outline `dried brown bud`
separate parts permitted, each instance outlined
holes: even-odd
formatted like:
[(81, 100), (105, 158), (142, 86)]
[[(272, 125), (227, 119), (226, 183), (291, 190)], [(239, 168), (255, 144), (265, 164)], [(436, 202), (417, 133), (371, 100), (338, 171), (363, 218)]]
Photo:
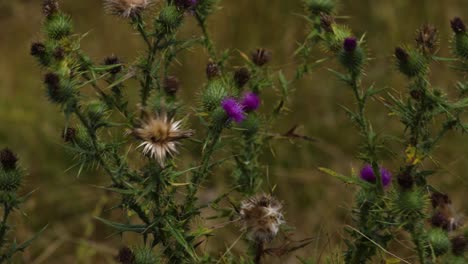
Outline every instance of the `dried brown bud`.
[(135, 264), (135, 256), (133, 252), (130, 248), (126, 247), (124, 247), (120, 249), (116, 259), (119, 263), (126, 264)]
[(459, 34), (457, 33), (462, 33), (466, 32), (466, 27), (462, 19), (458, 17), (456, 17), (452, 20), (450, 21), (451, 25), (451, 27), (454, 33)]
[(271, 59), (271, 52), (268, 51), (264, 49), (258, 49), (254, 52), (253, 52), (251, 57), (253, 62), (258, 66), (262, 66), (268, 63)]
[(459, 255), (459, 256), (463, 255), (466, 250), (467, 246), (467, 241), (465, 237), (461, 235), (454, 237), (451, 241), (452, 247), (452, 251), (454, 255)]
[(247, 68), (243, 67), (236, 70), (236, 72), (234, 74), (234, 80), (237, 86), (237, 87), (241, 88), (245, 86), (250, 79), (251, 76), (249, 71)]
[(218, 64), (217, 64), (214, 62), (211, 61), (207, 64), (206, 69), (206, 74), (208, 79), (212, 79), (220, 75), (220, 70)]
[(59, 10), (59, 5), (57, 1), (55, 0), (44, 0), (43, 3), (43, 12), (44, 16), (48, 18), (53, 15), (57, 13)]
[(395, 50), (395, 57), (401, 62), (407, 62), (409, 58), (409, 54), (402, 48), (401, 47), (397, 47)]
[(119, 58), (117, 56), (113, 55), (111, 56), (106, 58), (104, 62), (105, 65), (108, 66), (116, 66), (109, 70), (109, 71), (111, 74), (115, 74), (119, 73), (122, 69), (121, 62)]
[(433, 26), (428, 24), (424, 24), (417, 32), (416, 41), (418, 48), (419, 48), (425, 53), (433, 53), (436, 51), (438, 44), (438, 30)]
[(33, 42), (31, 46), (30, 53), (32, 56), (41, 57), (46, 54), (46, 48), (44, 44), (40, 42)]
[(18, 160), (17, 156), (11, 150), (7, 148), (6, 148), (1, 151), (0, 152), (0, 162), (5, 170), (11, 170), (16, 168), (16, 164)]
[(328, 14), (322, 12), (320, 15), (320, 21), (322, 29), (323, 29), (327, 32), (332, 33), (333, 31), (332, 25), (335, 23), (334, 17), (332, 15), (328, 15)]
[(406, 173), (400, 173), (397, 177), (397, 181), (399, 186), (404, 190), (408, 190), (412, 188), (414, 184), (414, 180), (412, 176)]
[(451, 204), (451, 201), (448, 195), (438, 192), (434, 192), (431, 196), (431, 201), (433, 208), (440, 207), (438, 206), (443, 206)]
[(69, 127), (64, 132), (62, 136), (63, 140), (68, 143), (69, 142), (73, 142), (76, 138), (76, 136), (77, 132), (75, 128)]
[(435, 227), (441, 228), (445, 230), (448, 230), (450, 225), (450, 221), (449, 220), (445, 215), (440, 212), (436, 212), (432, 217), (431, 220), (431, 224)]
[(163, 86), (163, 87), (166, 93), (170, 95), (175, 95), (179, 89), (180, 87), (180, 83), (177, 77), (173, 76), (168, 76), (164, 79)]

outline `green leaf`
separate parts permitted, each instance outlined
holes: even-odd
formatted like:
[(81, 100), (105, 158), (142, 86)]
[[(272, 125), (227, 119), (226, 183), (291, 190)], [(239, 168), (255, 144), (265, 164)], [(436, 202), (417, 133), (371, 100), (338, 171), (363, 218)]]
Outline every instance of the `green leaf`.
[(120, 232), (127, 232), (144, 233), (144, 232), (147, 228), (146, 225), (140, 225), (142, 224), (137, 225), (129, 224), (124, 224), (111, 221), (98, 217), (94, 217), (94, 218), (111, 227), (112, 227)]
[(356, 177), (351, 177), (345, 176), (336, 172), (332, 170), (327, 168), (319, 167), (319, 170), (342, 181), (347, 184), (352, 184), (359, 185), (359, 186), (367, 188), (372, 186), (372, 185)]
[(193, 248), (186, 240), (181, 232), (177, 229), (172, 226), (168, 220), (166, 220), (167, 226), (165, 229), (171, 233), (172, 235), (176, 240), (189, 254), (193, 259), (198, 260), (198, 257), (195, 252)]

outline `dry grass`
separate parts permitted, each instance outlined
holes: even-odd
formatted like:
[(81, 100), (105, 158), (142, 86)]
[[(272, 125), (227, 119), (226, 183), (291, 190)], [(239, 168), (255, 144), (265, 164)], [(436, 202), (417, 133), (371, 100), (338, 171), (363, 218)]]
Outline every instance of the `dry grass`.
[[(40, 79), (40, 71), (28, 52), (30, 42), (38, 39), (41, 19), (39, 0), (13, 1), (1, 1), (0, 6), (0, 140), (0, 146), (9, 146), (22, 156), (22, 164), (31, 169), (24, 190), (39, 188), (24, 209), (30, 217), (20, 217), (18, 238), (23, 239), (48, 222), (50, 227), (24, 257), (23, 263), (111, 263), (115, 251), (121, 244), (119, 237), (107, 237), (113, 231), (93, 221), (92, 216), (104, 214), (111, 205), (105, 193), (90, 186), (106, 181), (98, 172), (90, 171), (76, 179), (76, 171), (66, 169), (73, 163), (60, 144), (61, 117), (55, 107), (46, 102)], [(317, 237), (317, 241), (298, 255), (319, 257), (322, 251), (330, 252), (340, 246), (342, 226), (349, 223), (349, 208), (353, 189), (318, 172), (317, 166), (329, 167), (344, 172), (360, 165), (354, 158), (358, 138), (353, 127), (338, 104), (351, 104), (350, 94), (324, 70), (320, 70), (299, 84), (290, 115), (277, 130), (284, 131), (295, 124), (302, 124), (304, 133), (319, 139), (315, 144), (292, 144), (281, 142), (274, 146), (275, 155), (268, 154), (264, 160), (268, 167), (270, 181), (277, 184), (278, 197), (284, 200), (289, 224), (295, 226), (301, 236)], [(404, 92), (403, 79), (396, 74), (390, 62), (393, 48), (400, 43), (413, 41), (415, 29), (424, 22), (430, 22), (440, 27), (442, 40), (441, 54), (448, 55), (449, 20), (452, 16), (468, 14), (468, 7), (464, 0), (427, 1), (383, 0), (346, 0), (341, 7), (341, 14), (353, 16), (350, 23), (358, 34), (366, 32), (374, 59), (367, 76), (379, 86)], [(273, 50), (275, 67), (286, 67), (291, 74), (291, 61), (297, 40), (302, 38), (305, 31), (304, 22), (293, 14), (301, 12), (299, 1), (238, 0), (234, 1), (223, 1), (223, 9), (214, 17), (210, 28), (220, 47), (247, 52), (257, 47), (265, 47)], [(137, 37), (132, 34), (125, 22), (105, 15), (99, 1), (93, 0), (63, 1), (63, 8), (73, 15), (78, 33), (90, 31), (83, 47), (98, 61), (114, 52), (129, 62), (141, 47)], [(437, 152), (434, 158), (442, 171), (432, 179), (452, 195), (455, 205), (462, 213), (467, 211), (468, 203), (464, 196), (467, 187), (468, 143), (466, 137), (452, 135)], [(192, 99), (197, 89), (204, 80), (203, 66), (208, 59), (198, 49), (185, 52), (174, 72), (181, 77), (183, 85), (182, 97), (191, 105), (195, 104)], [(385, 114), (385, 109), (376, 101), (369, 110), (379, 132), (401, 131), (401, 126)], [(435, 65), (432, 75), (434, 84), (449, 92), (453, 89), (455, 77), (444, 65)], [(234, 226), (231, 230), (219, 231), (224, 237), (226, 247), (235, 241), (238, 235)], [(189, 18), (183, 34), (191, 35), (195, 27), (189, 23), (194, 21)], [(388, 167), (399, 162), (389, 155)], [(219, 191), (215, 185), (205, 193)], [(223, 177), (221, 170), (215, 177)]]

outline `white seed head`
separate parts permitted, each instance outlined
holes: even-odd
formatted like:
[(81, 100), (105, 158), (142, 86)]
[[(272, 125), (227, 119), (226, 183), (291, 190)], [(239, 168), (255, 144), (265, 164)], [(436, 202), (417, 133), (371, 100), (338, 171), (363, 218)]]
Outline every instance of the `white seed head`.
[(181, 121), (174, 121), (173, 119), (169, 119), (166, 113), (157, 113), (151, 114), (145, 113), (140, 126), (132, 130), (132, 134), (139, 139), (143, 141), (138, 147), (143, 147), (143, 153), (157, 160), (160, 165), (164, 166), (167, 156), (171, 156), (177, 153), (176, 145), (180, 144), (180, 140), (187, 138), (193, 135), (193, 130), (183, 130), (181, 127)]
[(106, 11), (112, 14), (125, 18), (131, 17), (141, 12), (150, 6), (154, 0), (104, 0), (104, 4)]
[(257, 242), (269, 242), (275, 238), (279, 230), (280, 225), (285, 223), (282, 212), (282, 204), (272, 196), (264, 194), (263, 195), (255, 196), (243, 201), (240, 208), (240, 214), (242, 225), (242, 231), (246, 231), (249, 238)]

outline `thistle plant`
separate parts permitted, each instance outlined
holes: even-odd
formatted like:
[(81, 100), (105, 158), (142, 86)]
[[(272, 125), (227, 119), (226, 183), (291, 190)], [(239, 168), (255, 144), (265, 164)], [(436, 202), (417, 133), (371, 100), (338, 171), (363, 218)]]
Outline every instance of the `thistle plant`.
[[(60, 108), (66, 118), (62, 137), (68, 150), (76, 157), (78, 172), (97, 167), (108, 176), (110, 184), (101, 188), (120, 195), (120, 202), (113, 208), (125, 211), (126, 223), (96, 218), (121, 233), (136, 233), (141, 236), (141, 243), (122, 248), (116, 259), (122, 263), (209, 263), (218, 261), (217, 257), (198, 249), (215, 232), (214, 228), (197, 225), (204, 217), (202, 210), (208, 208), (220, 213), (214, 219), (230, 219), (241, 224), (239, 230), (251, 246), (251, 253), (246, 256), (233, 256), (229, 251), (220, 258), (237, 263), (242, 259), (258, 264), (275, 249), (267, 246), (276, 238), (285, 222), (281, 204), (262, 183), (266, 173), (266, 166), (259, 157), (267, 151), (272, 140), (302, 138), (292, 130), (286, 134), (272, 132), (273, 122), (285, 114), (291, 86), (296, 79), (288, 80), (281, 71), (275, 72), (268, 66), (273, 54), (265, 48), (256, 49), (251, 55), (239, 54), (245, 61), (244, 65), (231, 65), (229, 60), (233, 55), (231, 51), (219, 51), (210, 36), (207, 26), (207, 17), (217, 9), (218, 0), (185, 0), (153, 1), (109, 0), (103, 1), (107, 13), (128, 21), (130, 26), (139, 34), (147, 49), (133, 63), (125, 63), (115, 56), (107, 57), (101, 65), (86, 55), (80, 44), (87, 36), (74, 33), (71, 17), (60, 10), (57, 0), (45, 0), (44, 4), (43, 41), (31, 44), (31, 53), (45, 71), (44, 84), (49, 100)], [(180, 82), (171, 72), (179, 53), (200, 44), (207, 52), (206, 82), (198, 91), (198, 99), (192, 109), (178, 98)], [(200, 203), (197, 195), (220, 164), (232, 170), (230, 191), (207, 203)], [(198, 159), (188, 168), (182, 168), (179, 161), (183, 156), (181, 145), (187, 146), (196, 145)], [(185, 39), (179, 36), (179, 28), (188, 21), (195, 21), (200, 29), (202, 36)], [(262, 94), (267, 90), (277, 89), (279, 96), (276, 106), (273, 110), (262, 109)], [(310, 240), (304, 240), (298, 245), (285, 241), (281, 256), (307, 245)], [(140, 96), (136, 99), (129, 94), (137, 82)], [(220, 204), (227, 200), (233, 205), (227, 209)], [(196, 126), (190, 119), (196, 116), (200, 122)]]
[[(451, 98), (440, 89), (431, 86), (429, 79), (431, 61), (450, 62), (452, 67), (462, 72), (466, 71), (465, 41), (467, 37), (465, 26), (460, 18), (456, 18), (450, 22), (454, 33), (452, 47), (455, 58), (451, 59), (437, 56), (439, 42), (437, 28), (425, 24), (417, 31), (415, 46), (400, 46), (395, 49), (396, 68), (407, 77), (408, 83), (407, 91), (400, 94), (388, 93), (388, 99), (383, 100), (391, 115), (397, 117), (404, 127), (401, 138), (396, 142), (404, 144), (400, 150), (391, 150), (387, 142), (389, 138), (394, 138), (376, 131), (366, 114), (366, 107), (369, 100), (383, 93), (384, 89), (376, 88), (374, 84), (366, 88), (363, 83), (365, 68), (370, 62), (364, 36), (356, 38), (346, 26), (338, 25), (328, 14), (322, 14), (322, 30), (319, 36), (326, 50), (339, 61), (345, 72), (329, 70), (347, 85), (356, 102), (357, 110), (344, 107), (351, 120), (355, 124), (362, 138), (358, 157), (363, 164), (358, 176), (353, 172), (351, 177), (345, 176), (325, 168), (321, 170), (344, 181), (358, 186), (353, 214), (356, 226), (346, 228), (351, 237), (346, 242), (348, 248), (345, 254), (345, 263), (364, 263), (376, 261), (375, 256), (382, 253), (388, 262), (392, 258), (405, 263), (415, 263), (397, 256), (387, 250), (391, 242), (397, 239), (396, 234), (403, 232), (409, 234), (419, 263), (465, 263), (466, 232), (454, 233), (462, 225), (453, 217), (450, 199), (430, 183), (430, 178), (435, 176), (436, 171), (425, 169), (426, 160), (431, 158), (439, 143), (449, 131), (466, 132), (466, 126), (461, 118), (468, 108), (464, 81), (457, 84), (458, 94), (457, 98)], [(383, 154), (400, 153), (404, 155), (395, 155), (395, 162), (401, 164), (398, 169), (390, 170), (382, 165)], [(313, 19), (318, 19), (319, 7), (326, 9), (325, 1), (305, 1), (311, 6)], [(430, 210), (431, 196), (434, 210)], [(450, 248), (458, 248), (450, 253)]]
[(20, 206), (26, 201), (30, 194), (22, 196), (18, 191), (22, 185), (25, 172), (18, 164), (18, 158), (16, 154), (6, 147), (0, 151), (0, 200), (3, 213), (0, 224), (0, 263), (4, 263), (13, 261), (14, 255), (18, 253), (22, 253), (25, 249), (29, 247), (34, 240), (44, 231), (45, 227), (30, 239), (19, 244), (14, 238), (13, 240), (10, 233), (14, 232), (12, 221), (10, 216), (16, 211), (20, 211), (21, 210)]

